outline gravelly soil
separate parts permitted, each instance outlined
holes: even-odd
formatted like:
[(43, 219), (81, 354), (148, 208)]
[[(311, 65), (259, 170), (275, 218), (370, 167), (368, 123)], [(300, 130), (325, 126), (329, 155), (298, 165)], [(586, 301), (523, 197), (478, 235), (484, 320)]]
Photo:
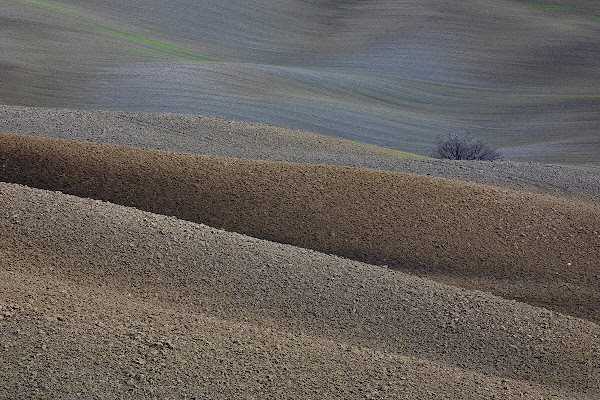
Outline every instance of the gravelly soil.
[(130, 398), (482, 398), (578, 398), (596, 399), (600, 394), (600, 354), (598, 325), (486, 294), (458, 289), (397, 272), (286, 245), (281, 245), (131, 208), (10, 184), (0, 183), (0, 287), (0, 379), (0, 395), (9, 398)]

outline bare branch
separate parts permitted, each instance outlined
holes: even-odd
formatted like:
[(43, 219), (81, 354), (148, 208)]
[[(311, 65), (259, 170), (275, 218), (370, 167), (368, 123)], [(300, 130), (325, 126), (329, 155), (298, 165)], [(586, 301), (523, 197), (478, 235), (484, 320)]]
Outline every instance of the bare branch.
[(496, 149), (486, 144), (480, 140), (476, 140), (468, 133), (462, 134), (450, 133), (445, 136), (439, 136), (436, 144), (432, 150), (431, 156), (435, 158), (455, 160), (496, 160), (501, 159), (501, 153)]

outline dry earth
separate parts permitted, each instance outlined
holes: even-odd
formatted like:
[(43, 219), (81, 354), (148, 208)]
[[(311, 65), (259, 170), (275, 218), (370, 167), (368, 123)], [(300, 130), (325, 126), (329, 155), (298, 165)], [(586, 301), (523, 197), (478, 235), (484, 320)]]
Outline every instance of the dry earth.
[[(415, 1), (189, 0), (1, 0), (0, 9), (0, 130), (39, 137), (0, 133), (0, 398), (15, 399), (371, 398), (410, 399), (600, 399), (600, 137), (599, 132), (600, 8), (594, 0), (515, 1), (511, 0)], [(438, 133), (468, 131), (503, 149), (506, 159), (576, 164), (580, 167), (513, 162), (457, 162), (407, 158), (408, 154), (269, 125), (206, 117), (197, 114), (266, 122), (426, 154)], [(117, 112), (29, 108), (21, 105), (111, 109)], [(150, 114), (123, 110), (192, 114)]]
[(131, 208), (10, 184), (0, 183), (0, 353), (0, 396), (7, 398), (300, 398), (397, 398), (416, 399), (461, 398), (596, 399), (600, 396), (599, 325), (479, 292), (466, 291), (386, 269), (285, 245), (281, 245)]
[(179, 152), (280, 161), (347, 166), (412, 173), (464, 180), (556, 195), (567, 195), (570, 199), (586, 197), (600, 204), (600, 166), (589, 166), (557, 165), (503, 161), (492, 162), (431, 160), (392, 150), (281, 127), (205, 116), (130, 112), (93, 111), (0, 105), (0, 131), (42, 136), (149, 148)]
[[(11, 398), (351, 398), (498, 398), (596, 399), (600, 396), (599, 255), (600, 178), (597, 167), (576, 167), (504, 162), (468, 163), (399, 158), (402, 154), (278, 127), (213, 118), (162, 114), (93, 112), (0, 106), (0, 128), (23, 133), (80, 139), (76, 141), (6, 133), (0, 133), (0, 182), (0, 200), (0, 397)], [(176, 152), (85, 142), (81, 140), (149, 147)], [(225, 156), (294, 161), (301, 163), (234, 158)], [(247, 233), (254, 237), (223, 231), (215, 227)], [(392, 269), (358, 261), (388, 265)]]
[(286, 243), (348, 258), (418, 273), (436, 280), (541, 305), (598, 322), (600, 307), (600, 207), (595, 204), (459, 181), (356, 168), (275, 162), (197, 155), (11, 134), (0, 134), (0, 178), (5, 181), (113, 202), (282, 243)]

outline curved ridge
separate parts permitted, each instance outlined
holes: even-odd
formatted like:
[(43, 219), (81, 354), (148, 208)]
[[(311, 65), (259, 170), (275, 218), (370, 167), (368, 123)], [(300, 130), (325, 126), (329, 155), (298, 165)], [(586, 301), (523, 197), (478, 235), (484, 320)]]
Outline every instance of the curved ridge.
[(349, 258), (419, 273), (437, 280), (473, 289), (484, 290), (597, 321), (600, 247), (600, 213), (597, 207), (471, 183), (405, 174), (353, 168), (262, 161), (195, 155), (12, 134), (0, 134), (1, 180), (113, 202), (278, 242), (287, 243)]

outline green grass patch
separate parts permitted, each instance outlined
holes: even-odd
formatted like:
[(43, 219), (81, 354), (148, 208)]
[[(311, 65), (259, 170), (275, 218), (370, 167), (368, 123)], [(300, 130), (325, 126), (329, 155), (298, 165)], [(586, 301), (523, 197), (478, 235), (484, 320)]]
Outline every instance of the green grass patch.
[(372, 151), (376, 153), (382, 154), (395, 157), (404, 158), (415, 158), (430, 159), (432, 158), (412, 153), (402, 151), (373, 145), (349, 140), (345, 139), (340, 139), (343, 141), (354, 144)]
[(161, 54), (166, 54), (180, 58), (191, 60), (200, 61), (216, 62), (220, 60), (211, 58), (200, 56), (169, 44), (159, 42), (151, 39), (138, 36), (108, 28), (96, 25), (90, 25), (88, 24), (84, 26), (90, 30), (114, 36), (123, 38), (145, 44), (162, 49)]
[[(174, 45), (157, 41), (150, 38), (140, 36), (121, 31), (96, 24), (86, 23), (82, 23), (74, 19), (69, 22), (77, 24), (84, 29), (120, 38), (150, 46), (156, 50), (160, 50), (159, 54), (177, 58), (198, 61), (217, 62), (220, 60), (201, 56), (192, 52), (182, 49)], [(102, 22), (101, 19), (93, 15), (69, 8), (48, 0), (23, 0), (30, 3), (59, 11), (69, 15), (97, 22)]]
[(530, 3), (530, 5), (536, 8), (543, 9), (552, 10), (573, 11), (578, 11), (581, 9), (574, 7), (559, 5), (544, 4), (536, 3)]
[(600, 94), (565, 94), (561, 95), (554, 95), (553, 97), (564, 99), (600, 99)]

